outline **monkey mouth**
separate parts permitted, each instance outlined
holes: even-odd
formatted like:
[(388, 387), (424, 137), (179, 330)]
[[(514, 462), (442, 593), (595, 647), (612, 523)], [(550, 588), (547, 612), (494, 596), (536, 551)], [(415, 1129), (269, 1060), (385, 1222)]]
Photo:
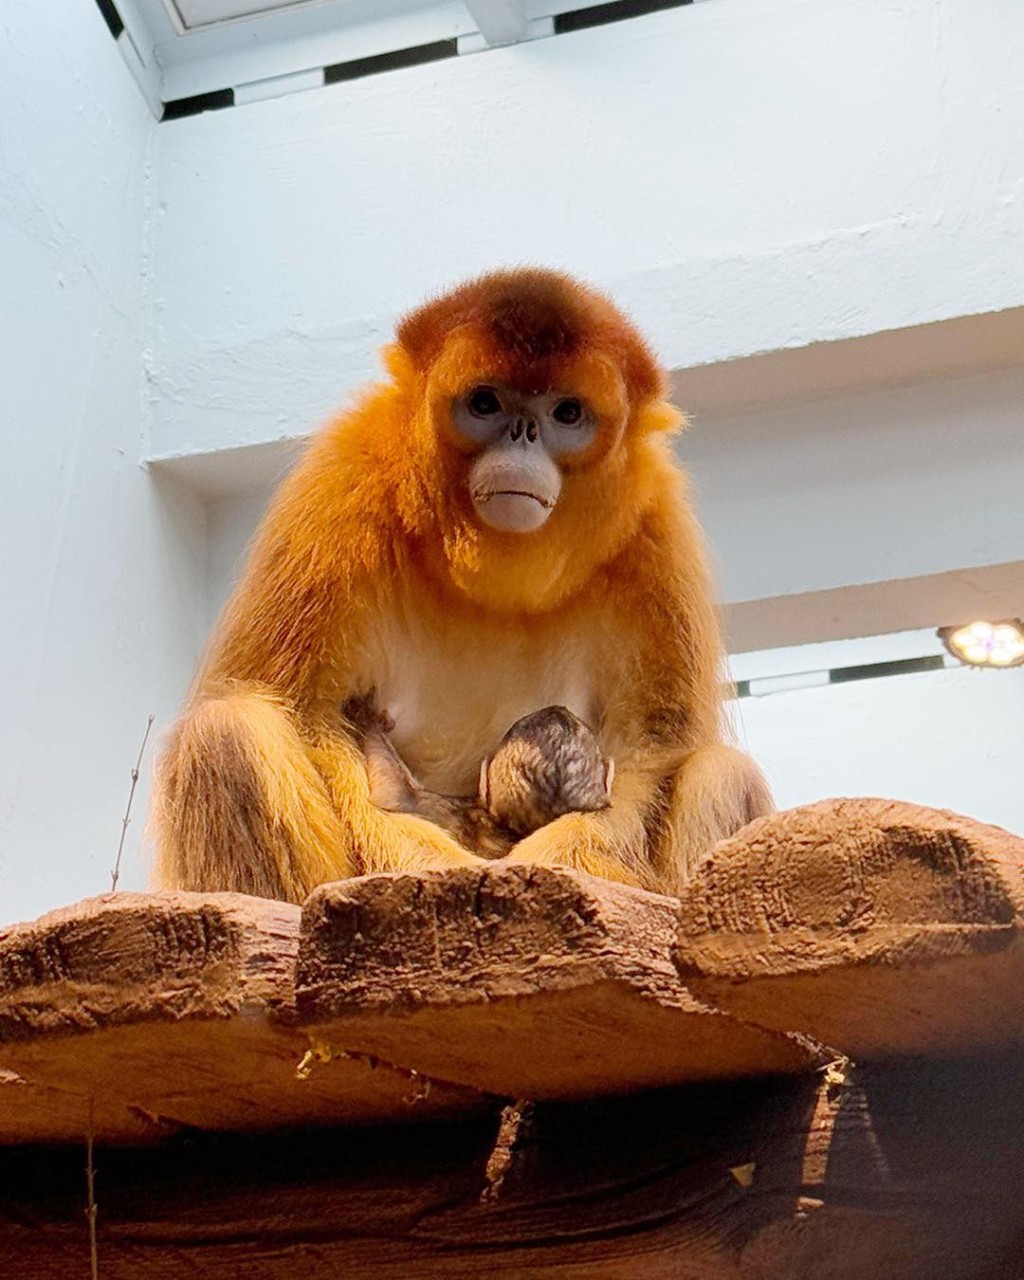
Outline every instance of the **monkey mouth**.
[(548, 520), (557, 500), (557, 494), (548, 494), (531, 489), (515, 486), (515, 481), (509, 486), (494, 487), (494, 477), (489, 484), (486, 480), (472, 491), (472, 500), (479, 519), (490, 528), (498, 532), (518, 535), (531, 533), (542, 527)]
[(546, 498), (541, 495), (528, 491), (516, 489), (494, 489), (492, 490), (483, 490), (474, 492), (473, 497), (478, 502), (485, 503), (495, 497), (506, 496), (512, 496), (525, 497), (533, 500), (546, 509), (551, 510), (555, 504), (554, 500)]

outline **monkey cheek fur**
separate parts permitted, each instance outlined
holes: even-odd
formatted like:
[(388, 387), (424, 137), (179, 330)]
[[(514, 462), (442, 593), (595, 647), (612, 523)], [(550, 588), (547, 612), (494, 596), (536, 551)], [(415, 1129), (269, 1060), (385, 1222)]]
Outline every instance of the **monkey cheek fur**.
[(480, 518), (488, 527), (500, 532), (527, 533), (539, 529), (548, 519), (554, 504), (548, 505), (540, 498), (524, 492), (495, 492), (473, 496), (474, 507)]

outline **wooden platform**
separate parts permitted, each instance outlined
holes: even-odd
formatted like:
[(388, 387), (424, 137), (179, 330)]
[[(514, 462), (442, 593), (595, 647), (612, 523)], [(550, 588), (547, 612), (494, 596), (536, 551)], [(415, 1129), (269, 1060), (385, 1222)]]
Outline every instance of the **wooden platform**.
[(760, 820), (721, 847), (681, 903), (567, 871), (518, 867), (359, 879), (321, 887), (302, 909), (232, 894), (102, 896), (0, 933), (0, 1258), (11, 1276), (88, 1275), (82, 1144), (94, 1134), (101, 1276), (406, 1277), (461, 1276), (845, 1278), (1004, 1280), (1024, 1273), (1024, 961), (1024, 841), (957, 816), (884, 801), (836, 801)]

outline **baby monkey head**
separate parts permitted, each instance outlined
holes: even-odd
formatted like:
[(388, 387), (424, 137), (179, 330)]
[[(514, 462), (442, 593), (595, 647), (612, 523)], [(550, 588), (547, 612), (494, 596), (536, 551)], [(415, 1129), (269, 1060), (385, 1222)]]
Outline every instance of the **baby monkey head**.
[(601, 810), (609, 806), (615, 764), (604, 756), (594, 734), (584, 722), (563, 706), (555, 706), (536, 711), (517, 720), (507, 732), (492, 758), (481, 765), (479, 799), (493, 819), (506, 828), (523, 837), (565, 813)]

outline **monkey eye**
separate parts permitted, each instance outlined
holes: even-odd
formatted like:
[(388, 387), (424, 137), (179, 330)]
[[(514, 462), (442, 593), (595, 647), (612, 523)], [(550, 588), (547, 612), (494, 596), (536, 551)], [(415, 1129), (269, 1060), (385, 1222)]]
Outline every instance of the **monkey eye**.
[(577, 426), (583, 418), (583, 407), (580, 401), (574, 398), (564, 398), (556, 403), (552, 410), (552, 417), (560, 424), (564, 426)]
[(477, 417), (484, 418), (492, 416), (500, 412), (502, 407), (499, 399), (494, 389), (488, 386), (481, 386), (474, 389), (470, 395), (467, 402), (471, 413)]

